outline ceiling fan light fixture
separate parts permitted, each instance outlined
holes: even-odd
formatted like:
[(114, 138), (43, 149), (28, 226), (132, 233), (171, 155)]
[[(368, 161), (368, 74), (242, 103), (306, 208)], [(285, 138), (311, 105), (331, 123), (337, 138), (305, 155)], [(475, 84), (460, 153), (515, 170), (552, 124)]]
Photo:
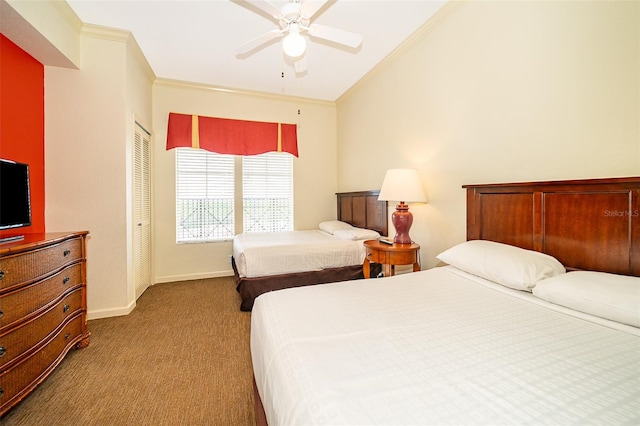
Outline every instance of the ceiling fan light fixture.
[(306, 47), (306, 41), (304, 37), (300, 35), (299, 28), (298, 24), (292, 22), (289, 26), (289, 31), (288, 35), (284, 38), (282, 44), (284, 53), (288, 56), (292, 58), (296, 58), (304, 54)]

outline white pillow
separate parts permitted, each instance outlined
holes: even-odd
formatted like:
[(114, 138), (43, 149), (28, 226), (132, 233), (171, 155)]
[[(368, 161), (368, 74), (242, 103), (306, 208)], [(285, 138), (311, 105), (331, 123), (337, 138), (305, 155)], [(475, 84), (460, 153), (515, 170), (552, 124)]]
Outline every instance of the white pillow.
[(336, 230), (346, 229), (350, 229), (354, 227), (353, 226), (345, 222), (340, 221), (336, 220), (330, 221), (324, 221), (319, 224), (319, 229), (332, 235)]
[(343, 229), (334, 231), (333, 235), (339, 239), (348, 240), (363, 240), (376, 239), (380, 237), (380, 235), (377, 231), (361, 228), (354, 227), (350, 229)]
[(446, 263), (464, 271), (514, 289), (530, 291), (538, 281), (566, 272), (564, 266), (555, 258), (546, 254), (509, 245), (485, 240), (472, 240), (457, 245), (439, 254), (436, 258)]
[(564, 306), (575, 310), (640, 328), (640, 278), (593, 271), (576, 271), (543, 280), (537, 283), (533, 289), (533, 295), (555, 304)]

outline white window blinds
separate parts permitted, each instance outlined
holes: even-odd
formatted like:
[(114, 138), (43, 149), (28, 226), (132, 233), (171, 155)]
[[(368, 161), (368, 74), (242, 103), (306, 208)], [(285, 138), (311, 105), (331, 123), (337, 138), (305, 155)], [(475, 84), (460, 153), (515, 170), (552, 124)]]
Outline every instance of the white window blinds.
[(217, 154), (201, 150), (185, 148), (178, 148), (176, 154), (176, 242), (197, 242), (231, 239), (234, 234), (234, 156)]
[(242, 157), (243, 218), (244, 232), (276, 232), (293, 230), (293, 157), (285, 153), (272, 152), (259, 155)]
[[(218, 154), (199, 149), (176, 148), (176, 241), (180, 243), (231, 240), (236, 232), (276, 232), (293, 230), (293, 155), (273, 152), (252, 156), (239, 156)], [(235, 215), (236, 208), (241, 209), (242, 215)], [(234, 166), (242, 170), (235, 173)], [(236, 224), (234, 219), (243, 222)]]

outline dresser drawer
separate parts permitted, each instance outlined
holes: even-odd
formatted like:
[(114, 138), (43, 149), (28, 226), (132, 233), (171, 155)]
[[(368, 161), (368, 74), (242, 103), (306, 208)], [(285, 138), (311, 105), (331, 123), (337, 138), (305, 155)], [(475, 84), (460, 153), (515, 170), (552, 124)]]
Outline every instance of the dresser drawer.
[(75, 261), (82, 259), (82, 238), (74, 238), (38, 250), (12, 255), (0, 258), (0, 290), (6, 289), (13, 286), (40, 278), (52, 271), (60, 268)]
[(82, 288), (78, 289), (66, 295), (64, 299), (44, 313), (28, 323), (10, 331), (3, 335), (0, 335), (0, 371), (9, 363), (45, 339), (70, 317), (74, 315), (82, 309)]
[(70, 289), (82, 285), (82, 264), (74, 264), (47, 279), (37, 282), (5, 294), (0, 297), (0, 330), (7, 326), (44, 307)]
[(33, 354), (25, 360), (9, 370), (0, 372), (0, 411), (7, 404), (12, 405), (20, 399), (21, 394), (25, 395), (33, 389), (39, 382), (45, 372), (49, 372), (52, 369), (62, 360), (62, 356), (71, 348), (73, 343), (78, 337), (82, 335), (82, 314), (80, 311), (70, 322), (65, 325), (63, 329), (41, 350)]

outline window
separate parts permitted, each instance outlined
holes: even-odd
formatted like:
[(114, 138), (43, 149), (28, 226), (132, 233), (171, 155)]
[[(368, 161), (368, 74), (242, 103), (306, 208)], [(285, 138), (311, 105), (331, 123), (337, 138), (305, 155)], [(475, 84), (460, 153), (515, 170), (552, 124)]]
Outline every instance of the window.
[(243, 224), (244, 232), (276, 232), (293, 230), (293, 166), (292, 155), (272, 152), (259, 155), (242, 157), (243, 211)]
[[(236, 232), (236, 228), (248, 232), (273, 232), (293, 229), (293, 156), (282, 153), (269, 153), (246, 157), (218, 154), (206, 151), (179, 147), (176, 151), (176, 241), (180, 243), (230, 240)], [(236, 206), (240, 206), (243, 215), (236, 215)], [(242, 173), (236, 173), (237, 168)]]
[(195, 242), (230, 239), (234, 234), (234, 156), (216, 154), (205, 151), (186, 148), (176, 149), (176, 242)]

